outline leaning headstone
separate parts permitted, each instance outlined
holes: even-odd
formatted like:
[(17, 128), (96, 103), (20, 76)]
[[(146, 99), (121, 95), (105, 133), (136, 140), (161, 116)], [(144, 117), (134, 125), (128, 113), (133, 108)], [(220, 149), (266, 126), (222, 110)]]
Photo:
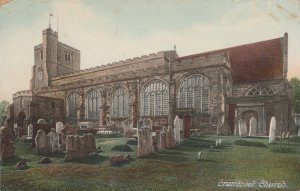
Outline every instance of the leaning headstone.
[(43, 119), (39, 119), (37, 122), (37, 124), (49, 124)]
[(31, 124), (29, 125), (28, 126), (27, 132), (28, 130), (27, 135), (27, 139), (32, 139), (33, 135), (33, 125)]
[(48, 133), (49, 140), (50, 150), (52, 153), (55, 152), (59, 151), (59, 137), (54, 128), (52, 128), (50, 133)]
[(180, 142), (180, 120), (178, 116), (176, 115), (175, 119), (174, 120), (174, 134), (175, 142), (178, 143)]
[(288, 132), (287, 132), (284, 138), (289, 138), (290, 137), (290, 133)]
[(250, 119), (249, 130), (249, 136), (255, 136), (257, 133), (257, 121), (255, 117), (253, 117)]
[(247, 136), (247, 132), (246, 121), (244, 119), (240, 119), (239, 122), (239, 136), (243, 137), (246, 136)]
[(46, 136), (44, 130), (38, 130), (35, 139), (36, 150), (38, 154), (45, 153), (49, 153), (50, 149), (49, 138), (47, 135)]
[(274, 115), (271, 119), (270, 123), (269, 134), (269, 143), (273, 143), (275, 140), (275, 135), (276, 131), (275, 133), (276, 129), (276, 119)]

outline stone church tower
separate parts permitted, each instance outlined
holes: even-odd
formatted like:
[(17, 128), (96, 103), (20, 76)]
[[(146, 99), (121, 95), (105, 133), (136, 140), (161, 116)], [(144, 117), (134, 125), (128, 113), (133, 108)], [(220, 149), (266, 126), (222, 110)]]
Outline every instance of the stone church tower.
[(65, 74), (72, 73), (76, 71), (80, 70), (80, 51), (65, 44), (58, 41), (58, 35), (56, 31), (54, 31), (49, 27), (43, 31), (43, 42), (40, 44), (34, 47), (34, 64), (33, 69), (30, 89), (33, 90), (42, 88), (47, 87), (51, 85), (51, 79), (54, 77)]

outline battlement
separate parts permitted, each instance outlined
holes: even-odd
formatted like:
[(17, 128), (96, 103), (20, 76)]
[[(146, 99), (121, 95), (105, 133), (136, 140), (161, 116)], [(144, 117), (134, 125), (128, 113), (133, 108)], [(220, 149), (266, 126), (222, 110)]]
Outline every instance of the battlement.
[(68, 49), (70, 49), (77, 52), (79, 52), (81, 51), (77, 49), (66, 44), (59, 41), (58, 42), (58, 46), (60, 46), (64, 47)]
[[(109, 63), (104, 65), (100, 65), (95, 67), (87, 68), (89, 69), (80, 70), (76, 72), (69, 74), (61, 75), (54, 78), (52, 79), (55, 80), (56, 80), (60, 78), (67, 77), (75, 76), (80, 74), (84, 74), (92, 72), (99, 71), (115, 67), (125, 66), (126, 65), (135, 63), (140, 62), (145, 62), (145, 64), (149, 64), (150, 63), (149, 61), (154, 59), (161, 58), (162, 58), (169, 55), (165, 53), (172, 53), (172, 52), (176, 54), (176, 52), (174, 51), (159, 51), (161, 52), (154, 53), (148, 54), (150, 55), (144, 55), (139, 57), (129, 58), (131, 59), (122, 60), (118, 62)], [(146, 62), (147, 61), (149, 62)]]
[(51, 28), (46, 28), (48, 29), (43, 30), (43, 34), (47, 34), (46, 33), (53, 35), (57, 37), (58, 35), (58, 33)]
[(28, 90), (22, 90), (24, 91), (19, 91), (13, 94), (13, 98), (17, 98), (23, 96), (32, 96), (33, 95), (32, 91)]

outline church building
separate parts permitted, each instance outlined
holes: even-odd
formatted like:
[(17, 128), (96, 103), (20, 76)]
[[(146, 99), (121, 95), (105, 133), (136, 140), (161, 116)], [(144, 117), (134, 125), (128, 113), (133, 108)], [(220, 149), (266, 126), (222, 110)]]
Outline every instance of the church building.
[(293, 103), (291, 87), (287, 79), (288, 65), (288, 34), (274, 39), (186, 56), (179, 56), (175, 50), (168, 50), (103, 65), (104, 63), (93, 68), (81, 70), (80, 65), (80, 51), (59, 41), (58, 34), (49, 27), (42, 32), (42, 43), (34, 47), (34, 64), (32, 68), (32, 78), (30, 82), (30, 90), (20, 91), (13, 95), (13, 118), (19, 127), (24, 128), (31, 123), (36, 123), (38, 119), (45, 119), (49, 124), (59, 121), (83, 127), (109, 127), (113, 126), (124, 130), (124, 134), (130, 134), (134, 128), (138, 128), (139, 122), (146, 118), (151, 118), (154, 129), (160, 129), (164, 126), (173, 126), (173, 122), (176, 115), (183, 120), (184, 125), (192, 129), (197, 129), (201, 132), (215, 134), (220, 130), (225, 134), (233, 134), (237, 131), (240, 121), (244, 120), (247, 125), (247, 131), (250, 131), (250, 121), (255, 121), (257, 127), (252, 131), (253, 135), (268, 135), (271, 117), (276, 116), (276, 129), (283, 129), (287, 131), (292, 131), (294, 127), (292, 118), (293, 108)]

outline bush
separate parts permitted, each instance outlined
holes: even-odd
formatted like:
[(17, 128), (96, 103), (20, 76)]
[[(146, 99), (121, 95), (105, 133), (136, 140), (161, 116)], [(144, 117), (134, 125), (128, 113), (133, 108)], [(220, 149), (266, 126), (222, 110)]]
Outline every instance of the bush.
[(234, 144), (242, 146), (246, 146), (259, 147), (267, 147), (264, 143), (253, 141), (240, 140), (236, 140), (234, 143)]
[(113, 146), (111, 150), (113, 151), (117, 151), (128, 152), (133, 151), (129, 145), (127, 144), (123, 144), (125, 145), (115, 145), (114, 148)]
[(131, 139), (127, 141), (126, 144), (131, 145), (137, 145), (138, 144), (137, 140), (133, 139)]

